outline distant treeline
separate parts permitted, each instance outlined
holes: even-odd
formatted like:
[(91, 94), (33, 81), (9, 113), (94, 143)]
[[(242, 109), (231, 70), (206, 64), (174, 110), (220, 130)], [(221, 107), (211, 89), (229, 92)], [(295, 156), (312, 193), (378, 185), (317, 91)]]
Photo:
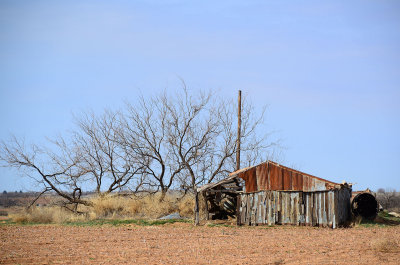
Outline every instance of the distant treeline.
[(380, 204), (385, 210), (392, 211), (400, 212), (400, 192), (399, 192), (394, 189), (390, 189), (392, 188), (387, 189), (379, 188), (376, 193), (376, 197)]

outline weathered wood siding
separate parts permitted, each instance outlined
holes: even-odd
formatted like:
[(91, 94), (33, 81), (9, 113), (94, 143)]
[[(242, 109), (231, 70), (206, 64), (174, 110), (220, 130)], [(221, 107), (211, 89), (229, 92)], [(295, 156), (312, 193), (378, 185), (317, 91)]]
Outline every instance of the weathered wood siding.
[(261, 224), (271, 225), (276, 224), (308, 225), (313, 226), (325, 226), (335, 228), (344, 224), (350, 217), (350, 204), (351, 190), (346, 188), (332, 190), (311, 192), (295, 191), (262, 191), (251, 193), (244, 193), (240, 195), (238, 215), (238, 224), (256, 225)]

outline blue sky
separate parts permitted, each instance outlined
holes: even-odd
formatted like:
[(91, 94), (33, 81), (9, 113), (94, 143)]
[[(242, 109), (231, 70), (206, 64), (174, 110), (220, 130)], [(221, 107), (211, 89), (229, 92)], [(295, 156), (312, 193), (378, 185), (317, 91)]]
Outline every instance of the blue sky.
[[(11, 133), (35, 142), (43, 142), (46, 136), (52, 136), (69, 130), (72, 125), (72, 114), (89, 109), (100, 111), (105, 107), (120, 108), (125, 100), (133, 102), (139, 93), (149, 94), (179, 86), (179, 77), (183, 78), (192, 90), (215, 89), (223, 96), (235, 97), (239, 88), (258, 106), (269, 105), (264, 130), (276, 130), (286, 147), (283, 162), (308, 173), (339, 182), (343, 180), (355, 183), (354, 189), (400, 188), (400, 117), (400, 1), (217, 1), (166, 1), (0, 1), (0, 139), (7, 139)], [(17, 172), (0, 168), (0, 190), (33, 189), (28, 180), (19, 178)]]

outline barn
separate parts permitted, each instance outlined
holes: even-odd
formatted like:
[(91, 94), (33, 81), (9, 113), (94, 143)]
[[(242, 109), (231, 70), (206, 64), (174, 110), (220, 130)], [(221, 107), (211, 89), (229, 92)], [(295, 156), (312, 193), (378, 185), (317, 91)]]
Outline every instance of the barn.
[(272, 225), (276, 224), (289, 225), (298, 225), (321, 226), (334, 228), (345, 225), (351, 219), (350, 200), (352, 192), (351, 185), (345, 183), (341, 184), (307, 174), (271, 161), (267, 161), (258, 165), (238, 170), (232, 173), (226, 178), (218, 182), (205, 185), (197, 189), (199, 197), (203, 198), (204, 212), (205, 219), (224, 219), (229, 217), (236, 218), (237, 225)]

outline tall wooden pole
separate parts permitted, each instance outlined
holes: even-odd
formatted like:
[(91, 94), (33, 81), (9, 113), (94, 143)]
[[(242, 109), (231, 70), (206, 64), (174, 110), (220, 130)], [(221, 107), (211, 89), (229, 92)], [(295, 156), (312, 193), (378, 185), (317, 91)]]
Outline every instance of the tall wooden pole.
[(237, 143), (236, 160), (236, 170), (239, 170), (240, 168), (240, 146), (241, 140), (240, 142), (241, 136), (241, 90), (239, 90), (238, 97), (238, 120), (237, 137)]

